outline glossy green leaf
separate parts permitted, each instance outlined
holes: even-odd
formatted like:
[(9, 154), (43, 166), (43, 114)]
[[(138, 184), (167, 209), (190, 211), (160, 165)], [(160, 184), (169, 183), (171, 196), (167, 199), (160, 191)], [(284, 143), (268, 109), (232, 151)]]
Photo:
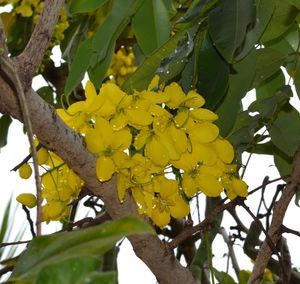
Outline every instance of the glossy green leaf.
[(234, 125), (237, 118), (237, 114), (241, 111), (241, 100), (246, 94), (250, 90), (251, 86), (255, 73), (255, 69), (256, 61), (255, 52), (253, 51), (239, 62), (232, 67), (233, 71), (229, 76), (229, 88), (225, 97), (221, 104), (216, 111), (219, 116), (219, 118), (216, 122), (220, 129), (222, 137), (225, 137), (229, 134)]
[(260, 49), (256, 49), (256, 59), (257, 61), (255, 78), (253, 82), (253, 87), (257, 87), (260, 83), (268, 78), (277, 72), (283, 64), (284, 61), (286, 57), (284, 54), (274, 49), (268, 48), (264, 48)]
[(167, 41), (170, 35), (171, 29), (168, 12), (164, 4), (163, 0), (144, 0), (142, 4), (137, 11), (132, 20), (132, 27), (138, 43), (146, 56), (150, 54), (162, 45)]
[(277, 168), (281, 176), (289, 175), (291, 173), (293, 166), (293, 158), (287, 155), (282, 151), (275, 146), (273, 144), (273, 151), (272, 153), (274, 157), (274, 161)]
[(271, 18), (274, 11), (275, 7), (273, 0), (256, 0), (256, 19), (254, 24), (247, 29), (247, 33), (246, 33), (244, 41), (243, 46), (240, 52), (235, 58), (235, 60), (239, 61), (253, 49), (261, 36), (263, 33), (268, 23)]
[(6, 145), (7, 143), (7, 138), (9, 127), (12, 121), (12, 120), (10, 116), (11, 115), (5, 114), (1, 116), (0, 121), (0, 149)]
[(85, 280), (89, 275), (91, 273), (99, 268), (100, 264), (99, 257), (93, 256), (82, 256), (73, 258), (56, 262), (46, 266), (38, 273), (37, 278), (35, 284), (55, 284), (59, 283), (68, 284), (75, 284), (86, 283)]
[(210, 12), (209, 17), (209, 32), (211, 36), (213, 43), (224, 58), (228, 62), (233, 62), (236, 56), (240, 54), (244, 47), (245, 41), (245, 36), (250, 26), (254, 25), (255, 21), (255, 6), (253, 0), (222, 0), (219, 4), (215, 9)]
[(220, 0), (198, 0), (193, 2), (193, 3), (186, 13), (182, 17), (177, 20), (177, 24), (183, 23), (194, 22), (199, 22), (206, 16), (208, 12), (215, 8), (220, 1)]
[(298, 10), (292, 5), (288, 1), (276, 0), (272, 0), (275, 4), (275, 9), (271, 19), (268, 24), (260, 40), (260, 42), (264, 43), (279, 37), (280, 36), (289, 29), (289, 27), (293, 24), (294, 20), (298, 13)]
[(300, 1), (298, 0), (287, 0), (298, 9), (300, 9)]
[(141, 90), (146, 89), (149, 84), (154, 76), (156, 71), (159, 67), (163, 58), (167, 57), (169, 55), (175, 50), (177, 46), (180, 41), (186, 38), (186, 33), (183, 31), (181, 31), (168, 40), (169, 41), (156, 51), (149, 57), (145, 59), (141, 66), (126, 80), (121, 88), (127, 92), (131, 92), (134, 90)]
[(78, 231), (60, 233), (53, 235), (44, 236), (36, 238), (30, 243), (27, 250), (21, 256), (11, 276), (11, 280), (15, 280), (26, 279), (36, 275), (42, 269), (59, 261), (63, 261), (77, 257), (88, 256), (98, 256), (109, 249), (121, 238), (125, 235), (144, 233), (154, 233), (152, 227), (139, 219), (132, 217), (125, 217), (115, 221), (107, 222), (101, 225)]
[(44, 86), (40, 88), (36, 91), (39, 96), (48, 103), (52, 105), (54, 105), (54, 94), (52, 88), (51, 88), (48, 86)]
[(226, 93), (228, 87), (229, 73), (229, 66), (219, 54), (214, 47), (208, 34), (206, 34), (205, 38), (199, 51), (198, 58), (198, 80), (197, 89), (201, 95), (205, 98), (206, 103), (205, 106), (210, 109), (214, 109)]
[(259, 112), (261, 116), (262, 117), (270, 119), (272, 118), (274, 119), (278, 111), (279, 111), (288, 103), (290, 98), (292, 95), (292, 91), (290, 86), (288, 85), (284, 85), (275, 92), (275, 94), (271, 95), (268, 97), (262, 99), (258, 99), (251, 104), (248, 109), (251, 112)]
[(299, 148), (300, 144), (300, 133), (299, 129), (300, 121), (300, 115), (298, 111), (292, 108), (288, 112), (284, 111), (280, 111), (276, 119), (273, 123), (268, 129), (272, 140), (272, 143), (288, 156), (292, 157)]
[(214, 269), (214, 273), (216, 278), (220, 284), (235, 284), (235, 282), (233, 278), (228, 274), (222, 271), (221, 272), (216, 269)]
[(90, 273), (84, 280), (84, 281), (79, 284), (100, 284), (98, 283), (105, 284), (116, 284), (117, 282), (117, 273), (113, 271), (99, 272), (93, 271), (95, 272)]
[(281, 69), (280, 68), (277, 72), (261, 83), (256, 89), (256, 94), (257, 100), (261, 100), (262, 99), (267, 98), (274, 95), (276, 91), (280, 89), (281, 87), (285, 85), (285, 78), (283, 74)]
[(90, 61), (92, 57), (93, 53), (92, 44), (91, 39), (90, 39), (83, 41), (79, 48), (77, 53), (71, 65), (69, 75), (66, 82), (65, 89), (65, 95), (69, 95), (72, 91), (80, 83), (83, 78), (86, 71), (90, 65)]
[(85, 13), (92, 12), (108, 2), (108, 0), (90, 0), (86, 1), (78, 0), (72, 0), (69, 5), (69, 9), (71, 13)]

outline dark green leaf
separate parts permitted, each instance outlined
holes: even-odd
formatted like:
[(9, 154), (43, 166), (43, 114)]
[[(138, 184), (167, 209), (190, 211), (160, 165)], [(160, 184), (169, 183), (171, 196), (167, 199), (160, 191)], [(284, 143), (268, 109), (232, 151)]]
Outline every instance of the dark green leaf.
[(40, 88), (36, 91), (39, 96), (48, 103), (52, 105), (54, 105), (54, 96), (52, 88), (49, 87), (49, 86), (45, 86)]
[(211, 36), (213, 43), (224, 58), (228, 62), (233, 62), (235, 58), (240, 54), (244, 47), (245, 41), (245, 36), (249, 28), (254, 26), (255, 22), (255, 6), (253, 0), (223, 0), (215, 9), (210, 12), (209, 17), (209, 32)]
[(29, 245), (27, 250), (21, 256), (11, 276), (11, 281), (15, 280), (26, 279), (36, 275), (42, 269), (59, 261), (67, 260), (72, 258), (86, 256), (99, 256), (109, 249), (121, 238), (126, 235), (141, 233), (153, 233), (153, 230), (151, 226), (134, 217), (125, 217), (115, 221), (107, 222), (98, 226), (79, 231), (67, 232), (35, 238)]
[(196, 0), (198, 1), (194, 1), (192, 5), (188, 10), (185, 15), (180, 18), (177, 22), (178, 23), (198, 22), (202, 22), (200, 21), (206, 16), (209, 11), (216, 7), (216, 5), (221, 1), (219, 0)]
[(214, 269), (214, 273), (216, 278), (219, 282), (219, 284), (235, 284), (235, 282), (232, 277), (228, 274), (222, 271), (223, 272), (217, 271), (219, 270)]
[(217, 110), (217, 114), (220, 116), (216, 123), (219, 126), (222, 136), (225, 137), (229, 134), (235, 123), (238, 113), (241, 109), (241, 100), (246, 94), (249, 91), (254, 77), (255, 71), (256, 60), (254, 51), (253, 51), (242, 60), (233, 66), (234, 73), (229, 75), (229, 88), (225, 97), (222, 103)]
[(261, 83), (256, 89), (256, 94), (257, 100), (259, 100), (273, 96), (276, 92), (278, 90), (283, 86), (285, 85), (285, 78), (283, 74), (281, 69), (278, 70), (278, 71), (266, 80)]
[(92, 12), (108, 2), (108, 0), (90, 0), (86, 1), (78, 0), (73, 0), (70, 2), (69, 9), (71, 13), (85, 13)]
[(205, 98), (206, 102), (205, 107), (211, 109), (215, 108), (226, 93), (228, 87), (229, 73), (229, 66), (223, 59), (216, 50), (212, 43), (210, 38), (207, 33), (199, 51), (198, 58), (199, 62), (198, 63), (199, 68), (198, 75), (198, 80), (197, 89), (201, 95)]
[(67, 284), (75, 284), (86, 283), (85, 280), (89, 274), (98, 269), (100, 265), (99, 257), (93, 256), (79, 256), (81, 257), (73, 258), (61, 261), (57, 260), (57, 262), (46, 266), (38, 273), (37, 277), (36, 284), (56, 284), (60, 283)]
[(256, 52), (256, 58), (257, 62), (255, 78), (253, 83), (253, 87), (257, 87), (260, 83), (268, 78), (277, 72), (278, 72), (284, 61), (286, 57), (285, 54), (282, 53), (274, 49), (268, 48), (263, 48), (261, 49), (257, 49)]
[(93, 272), (85, 278), (83, 282), (79, 283), (80, 284), (116, 284), (117, 282), (117, 276), (116, 272), (112, 271), (102, 272), (95, 272), (97, 271)]
[(265, 29), (270, 19), (271, 18), (275, 8), (273, 0), (256, 0), (256, 18), (255, 25), (251, 26), (247, 29), (247, 31), (243, 45), (243, 46), (239, 54), (235, 58), (237, 61), (241, 59), (251, 51), (261, 36)]
[(166, 42), (169, 38), (171, 29), (168, 12), (162, 0), (144, 0), (134, 16), (132, 22), (132, 27), (138, 43), (146, 56), (150, 54)]
[(277, 112), (288, 103), (289, 100), (292, 95), (291, 87), (289, 85), (285, 85), (276, 91), (274, 95), (262, 99), (258, 99), (251, 104), (248, 109), (251, 112), (259, 112), (261, 116), (269, 119), (273, 118), (273, 120), (276, 116), (276, 112)]
[(6, 145), (7, 143), (7, 138), (9, 127), (12, 121), (12, 120), (10, 116), (11, 115), (5, 114), (1, 116), (0, 121), (0, 149)]
[(268, 129), (272, 140), (272, 143), (276, 146), (283, 152), (291, 158), (299, 148), (300, 144), (300, 133), (299, 129), (300, 121), (300, 114), (293, 107), (289, 112), (281, 111), (278, 115), (276, 119), (273, 123)]
[(126, 80), (121, 88), (127, 92), (131, 92), (134, 90), (141, 90), (146, 89), (149, 84), (154, 76), (156, 71), (159, 67), (161, 63), (161, 60), (171, 54), (175, 50), (177, 46), (180, 41), (186, 39), (186, 32), (182, 31), (176, 34), (176, 35), (169, 39), (169, 41), (151, 55), (150, 57), (146, 58), (142, 65)]
[(293, 165), (293, 158), (288, 156), (282, 151), (280, 151), (277, 147), (273, 146), (273, 150), (274, 160), (276, 166), (281, 176), (283, 176), (291, 174), (292, 169)]
[(91, 39), (87, 39), (86, 41), (82, 42), (75, 57), (73, 62), (72, 63), (70, 68), (70, 72), (66, 82), (65, 89), (65, 95), (69, 95), (73, 89), (75, 89), (78, 84), (80, 83), (83, 78), (86, 71), (90, 65), (90, 61), (92, 57), (93, 54), (92, 43)]
[(298, 0), (287, 0), (298, 9), (300, 9), (300, 1)]
[(239, 281), (239, 284), (247, 284), (248, 279), (250, 278), (251, 272), (244, 270), (240, 270), (239, 273), (238, 277)]
[(298, 13), (298, 10), (292, 5), (287, 1), (277, 0), (272, 0), (275, 4), (275, 9), (271, 19), (268, 24), (260, 40), (263, 43), (274, 39), (280, 36), (292, 25), (294, 20)]

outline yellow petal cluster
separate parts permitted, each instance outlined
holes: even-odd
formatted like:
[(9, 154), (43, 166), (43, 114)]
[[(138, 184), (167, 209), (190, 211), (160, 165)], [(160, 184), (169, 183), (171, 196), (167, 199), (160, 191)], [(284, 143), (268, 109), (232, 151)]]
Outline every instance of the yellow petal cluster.
[[(87, 149), (97, 156), (96, 172), (98, 179), (102, 182), (110, 180), (113, 174), (117, 174), (118, 182), (118, 193), (120, 201), (124, 200), (125, 192), (130, 191), (138, 206), (138, 211), (149, 216), (156, 225), (162, 227), (169, 223), (171, 217), (176, 218), (182, 218), (188, 215), (190, 210), (188, 200), (200, 192), (212, 197), (218, 196), (224, 191), (230, 199), (247, 195), (247, 185), (237, 177), (236, 165), (232, 165), (234, 157), (234, 150), (230, 142), (219, 135), (219, 129), (214, 123), (219, 117), (208, 109), (202, 108), (205, 102), (204, 98), (192, 90), (186, 94), (177, 83), (172, 83), (164, 88), (158, 85), (159, 78), (155, 77), (147, 89), (130, 95), (124, 92), (113, 82), (105, 82), (97, 93), (91, 82), (87, 83), (85, 90), (86, 100), (73, 104), (66, 110), (58, 110), (59, 116), (71, 127), (82, 134), (85, 138)], [(173, 168), (182, 177), (175, 179), (172, 175), (168, 175)]]
[(111, 80), (115, 81), (118, 85), (122, 85), (127, 76), (131, 74), (136, 70), (136, 66), (134, 54), (132, 50), (132, 48), (129, 48), (121, 47), (117, 52), (113, 54), (112, 60), (109, 68), (106, 74), (106, 78), (107, 76), (109, 80)]

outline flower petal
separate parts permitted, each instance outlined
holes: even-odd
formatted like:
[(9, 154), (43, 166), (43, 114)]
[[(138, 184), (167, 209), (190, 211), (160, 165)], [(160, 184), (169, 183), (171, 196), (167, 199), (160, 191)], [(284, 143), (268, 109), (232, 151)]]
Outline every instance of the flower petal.
[(98, 158), (96, 164), (96, 173), (99, 180), (99, 181), (104, 182), (110, 180), (112, 176), (115, 171), (115, 166), (112, 159), (109, 157), (102, 156)]

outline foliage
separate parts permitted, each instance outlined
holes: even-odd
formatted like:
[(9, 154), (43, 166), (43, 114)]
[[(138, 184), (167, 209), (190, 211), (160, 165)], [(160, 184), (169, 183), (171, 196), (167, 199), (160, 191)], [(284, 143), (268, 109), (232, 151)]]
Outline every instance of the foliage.
[[(149, 217), (158, 234), (175, 239), (180, 232), (173, 233), (175, 224), (192, 222), (190, 204), (201, 194), (206, 195), (207, 219), (210, 212), (224, 204), (225, 198), (233, 201), (247, 198), (248, 190), (239, 173), (243, 167), (242, 156), (244, 152), (272, 155), (281, 176), (290, 175), (292, 168), (292, 160), (299, 149), (300, 141), (299, 127), (300, 123), (299, 113), (290, 103), (291, 95), (299, 93), (300, 85), (299, 52), (300, 45), (299, 14), (300, 8), (299, 1), (285, 0), (124, 0), (88, 1), (70, 0), (65, 2), (48, 49), (37, 73), (45, 78), (47, 85), (36, 91), (42, 98), (54, 107), (62, 120), (82, 137), (87, 148), (97, 159), (94, 167), (98, 180), (104, 184), (117, 177), (117, 193), (121, 203), (129, 196), (133, 196), (139, 215)], [(54, 152), (38, 142), (38, 134), (35, 138), (38, 154), (38, 163), (42, 172), (43, 222), (58, 220), (64, 224), (64, 229), (72, 226), (79, 201), (87, 196), (85, 181)], [(58, 265), (47, 255), (42, 261), (32, 260), (31, 252), (36, 247), (50, 249), (55, 236), (35, 238), (19, 260), (12, 274), (12, 281), (18, 281), (27, 275), (30, 282), (51, 283), (51, 275), (56, 275), (53, 281), (59, 282), (60, 275), (74, 268), (79, 275), (68, 275), (69, 282), (92, 283), (107, 276), (108, 282), (116, 276), (96, 272), (101, 262), (94, 255), (103, 255), (103, 250), (84, 255), (82, 259), (60, 257)], [(1, 5), (12, 5), (12, 11), (1, 15), (7, 35), (7, 46), (12, 57), (23, 51), (40, 16), (44, 1), (34, 0), (2, 0)], [(196, 278), (206, 284), (210, 281), (204, 268), (211, 260), (205, 253), (210, 249), (222, 223), (222, 217), (220, 213), (203, 239), (191, 258), (190, 264)], [(4, 148), (11, 119), (7, 113), (0, 118), (0, 146)], [(235, 283), (234, 277), (211, 266), (211, 272), (220, 283)], [(16, 168), (22, 178), (29, 178), (31, 171), (28, 155)], [(62, 53), (62, 64), (56, 67), (50, 56), (53, 45), (58, 45)], [(37, 204), (33, 195), (21, 194), (17, 201), (30, 208)], [(247, 109), (243, 109), (242, 100), (251, 89), (256, 91), (256, 99)], [(97, 241), (110, 247), (124, 234), (137, 232), (120, 230), (106, 243), (105, 238)], [(275, 268), (265, 272), (265, 283), (281, 276)], [(240, 283), (248, 281), (248, 271), (235, 271)], [(81, 233), (88, 239), (90, 228), (78, 232), (64, 233), (66, 239)], [(101, 207), (97, 214), (106, 212), (106, 208), (92, 195), (93, 207)], [(268, 212), (273, 208), (279, 193), (275, 193)], [(32, 267), (19, 268), (29, 260), (33, 261)], [(268, 225), (270, 213), (263, 216), (258, 212), (256, 218), (265, 217)], [(81, 83), (87, 73), (89, 78), (87, 82)], [(238, 227), (239, 234), (249, 232)], [(95, 248), (94, 244), (89, 244), (87, 250)], [(195, 239), (190, 247), (195, 248)], [(296, 91), (290, 89), (293, 83)]]

